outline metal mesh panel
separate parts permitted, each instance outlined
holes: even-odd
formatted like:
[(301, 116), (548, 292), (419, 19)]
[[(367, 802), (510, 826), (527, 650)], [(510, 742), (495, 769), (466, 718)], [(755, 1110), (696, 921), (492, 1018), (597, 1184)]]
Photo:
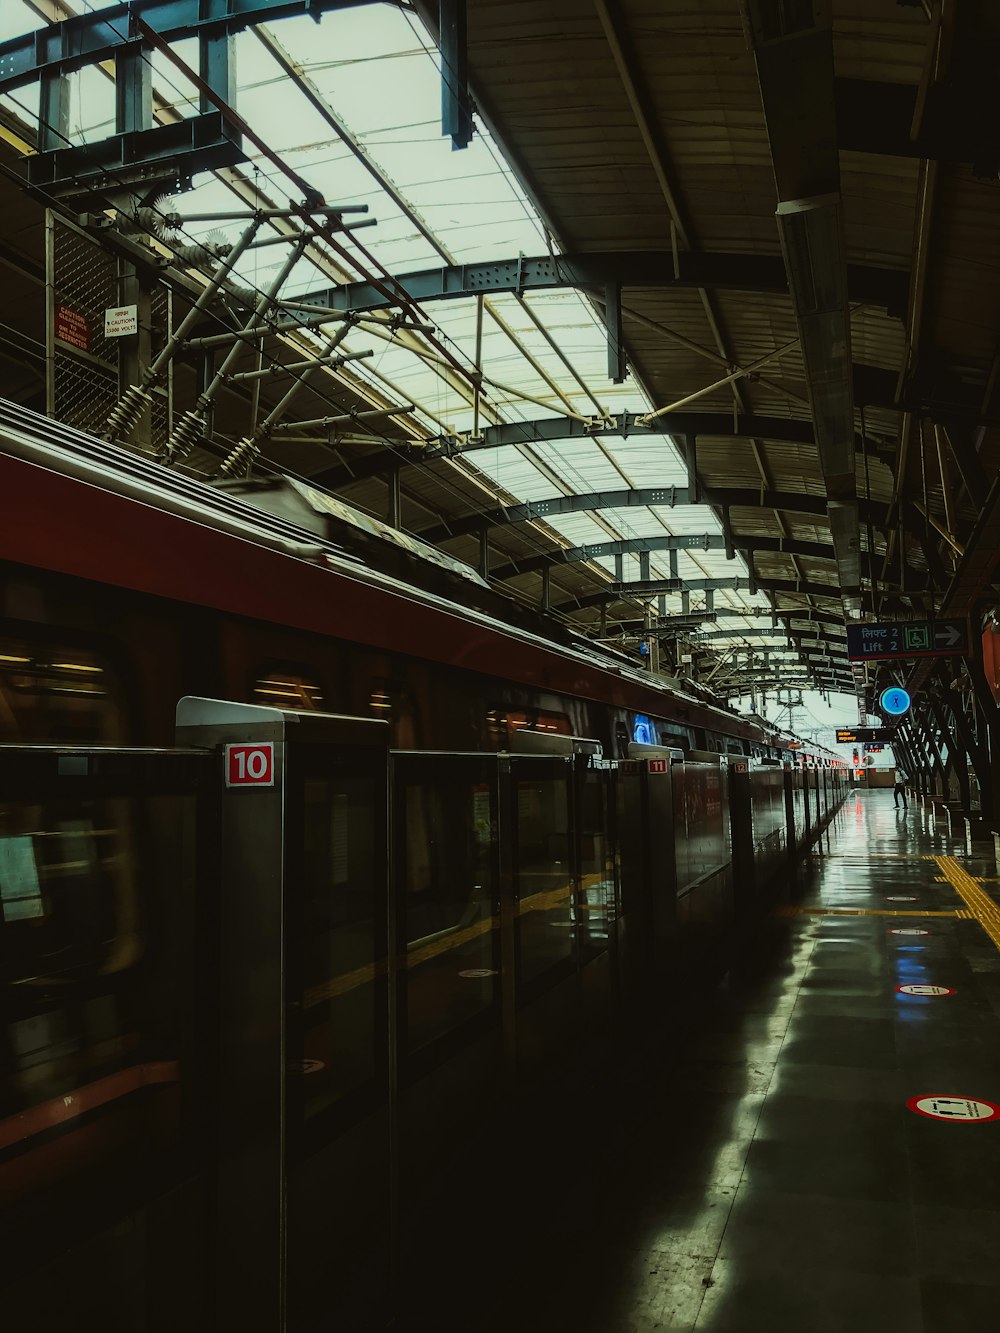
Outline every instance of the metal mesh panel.
[[(153, 290), (150, 297), (150, 356), (153, 361), (165, 345), (171, 330), (172, 304), (170, 290), (165, 284), (160, 283)], [(161, 389), (155, 391), (150, 428), (150, 443), (153, 450), (158, 451), (167, 443), (172, 427), (172, 370), (171, 366), (166, 383)]]
[(57, 344), (51, 361), (54, 392), (51, 413), (56, 419), (79, 429), (96, 434), (100, 432), (117, 399), (118, 378), (116, 369), (102, 366), (91, 360), (86, 361)]
[[(86, 232), (50, 212), (48, 220), (49, 320), (49, 360), (48, 411), (56, 418), (91, 433), (101, 434), (121, 392), (128, 387), (122, 375), (138, 379), (146, 359), (142, 349), (147, 339), (153, 358), (169, 337), (171, 314), (171, 293), (166, 283), (156, 283), (139, 305), (141, 366), (134, 365), (135, 334), (120, 338), (105, 337), (105, 311), (120, 304), (118, 260)], [(143, 449), (159, 449), (168, 439), (171, 428), (171, 379), (154, 392), (152, 410), (136, 424), (131, 443)]]
[(56, 306), (63, 305), (86, 316), (89, 323), (89, 353), (109, 365), (118, 368), (118, 340), (104, 338), (104, 310), (118, 304), (115, 260), (85, 234), (55, 218), (53, 242), (54, 273), (53, 281)]
[(118, 345), (104, 336), (104, 311), (117, 303), (116, 265), (114, 259), (76, 228), (49, 214), (49, 326), (50, 344), (48, 404), (51, 414), (70, 425), (93, 432), (100, 431), (118, 396)]

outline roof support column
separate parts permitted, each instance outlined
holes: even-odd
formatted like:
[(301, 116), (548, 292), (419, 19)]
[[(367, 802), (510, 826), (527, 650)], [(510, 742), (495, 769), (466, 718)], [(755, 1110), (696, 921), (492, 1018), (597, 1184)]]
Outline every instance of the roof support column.
[(466, 148), (471, 141), (473, 129), (467, 82), (467, 21), (466, 0), (439, 0), (439, 33), (442, 79), (442, 135), (451, 137), (453, 149)]
[(968, 813), (971, 807), (968, 761), (965, 745), (955, 735), (957, 729), (954, 723), (949, 724), (944, 704), (935, 691), (930, 690), (927, 697), (941, 736), (947, 740), (948, 748), (948, 757), (947, 766), (953, 769), (956, 777), (962, 809)]
[(39, 125), (38, 152), (51, 151), (65, 147), (68, 143), (70, 107), (69, 86), (67, 77), (61, 73), (45, 73), (40, 80)]
[(975, 702), (981, 724), (981, 735), (985, 739), (988, 753), (989, 783), (984, 787), (981, 780), (983, 813), (994, 831), (1000, 831), (1000, 712), (985, 674), (982, 656), (982, 637), (974, 633), (971, 637), (971, 654), (965, 660), (967, 670), (973, 685)]
[(683, 437), (683, 447), (687, 470), (689, 503), (697, 504), (701, 502), (701, 496), (697, 468), (697, 436), (691, 432)]
[(387, 514), (387, 522), (393, 528), (398, 530), (401, 526), (401, 505), (400, 472), (398, 468), (393, 468), (390, 473), (388, 479)]
[(608, 284), (605, 291), (605, 317), (608, 345), (608, 378), (615, 383), (621, 383), (625, 380), (627, 373), (625, 350), (623, 339), (621, 297), (621, 283), (616, 281)]

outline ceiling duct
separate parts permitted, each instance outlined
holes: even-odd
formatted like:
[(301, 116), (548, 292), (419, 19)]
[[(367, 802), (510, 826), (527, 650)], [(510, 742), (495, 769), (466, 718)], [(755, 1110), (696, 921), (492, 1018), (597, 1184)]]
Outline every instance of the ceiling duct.
[(776, 219), (800, 338), (816, 442), (828, 500), (828, 511), (845, 611), (860, 607), (860, 541), (856, 487), (850, 323), (838, 156), (831, 9), (829, 0), (746, 0), (747, 29), (755, 56), (778, 197)]
[(852, 367), (840, 198), (827, 197), (778, 203), (777, 215), (778, 227), (798, 325), (816, 441), (829, 498), (851, 497), (855, 492), (855, 460)]

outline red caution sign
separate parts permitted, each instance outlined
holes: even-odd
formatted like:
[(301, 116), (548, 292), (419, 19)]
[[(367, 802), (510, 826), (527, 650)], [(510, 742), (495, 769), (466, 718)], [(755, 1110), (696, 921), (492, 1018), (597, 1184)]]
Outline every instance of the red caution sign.
[(274, 745), (270, 742), (253, 744), (229, 744), (225, 746), (226, 780), (226, 787), (245, 786), (274, 786)]
[(663, 774), (668, 772), (668, 760), (664, 758), (651, 758), (647, 760), (647, 771), (650, 773)]
[(948, 1094), (915, 1096), (907, 1101), (908, 1108), (920, 1115), (933, 1119), (953, 1123), (984, 1123), (1000, 1119), (1000, 1106), (989, 1101)]
[(55, 338), (62, 342), (85, 351), (90, 351), (90, 331), (89, 322), (86, 316), (61, 303), (55, 308), (54, 329)]

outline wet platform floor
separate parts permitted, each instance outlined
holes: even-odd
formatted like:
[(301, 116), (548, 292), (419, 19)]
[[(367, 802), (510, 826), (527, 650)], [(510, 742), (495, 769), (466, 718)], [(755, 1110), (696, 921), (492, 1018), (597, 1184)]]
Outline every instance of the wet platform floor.
[[(484, 1254), (480, 1300), (470, 1301), (460, 1322), (472, 1333), (646, 1333), (687, 1330), (709, 1333), (938, 1333), (1000, 1327), (1000, 1127), (988, 1104), (1000, 1104), (1000, 931), (995, 862), (984, 845), (980, 859), (930, 830), (919, 807), (896, 813), (888, 791), (852, 795), (803, 869), (793, 906), (778, 912), (746, 967), (711, 996), (700, 1030), (672, 1060), (640, 1062), (617, 1088), (617, 1101), (579, 1108), (585, 1132), (564, 1136), (572, 1162), (554, 1168), (551, 1196), (525, 1198), (524, 1224), (501, 1253)], [(538, 1127), (558, 1158), (563, 1136), (556, 1126)], [(928, 986), (954, 993), (919, 993)]]

